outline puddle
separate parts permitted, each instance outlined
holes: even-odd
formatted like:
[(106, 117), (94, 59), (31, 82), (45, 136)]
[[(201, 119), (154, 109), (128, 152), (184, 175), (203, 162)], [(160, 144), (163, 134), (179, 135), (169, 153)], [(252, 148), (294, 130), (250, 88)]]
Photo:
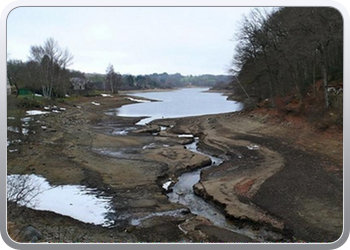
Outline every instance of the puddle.
[(178, 210), (174, 210), (159, 212), (157, 212), (149, 214), (147, 216), (140, 218), (135, 218), (131, 220), (130, 224), (134, 226), (136, 226), (140, 225), (142, 221), (153, 217), (160, 217), (165, 216), (176, 217), (180, 217), (187, 213), (189, 211), (186, 209), (176, 209)]
[(132, 127), (128, 128), (122, 129), (117, 129), (113, 130), (111, 134), (114, 135), (127, 135), (131, 132), (137, 129), (138, 128)]
[(95, 189), (88, 188), (80, 185), (65, 185), (53, 186), (49, 184), (47, 180), (43, 177), (32, 174), (30, 175), (8, 175), (7, 180), (8, 196), (9, 200), (14, 200), (18, 192), (17, 190), (21, 183), (25, 183), (29, 190), (27, 195), (23, 202), (18, 204), (37, 210), (49, 211), (68, 216), (81, 221), (98, 225), (108, 226), (112, 223), (106, 219), (107, 215), (112, 212), (111, 197), (104, 196)]

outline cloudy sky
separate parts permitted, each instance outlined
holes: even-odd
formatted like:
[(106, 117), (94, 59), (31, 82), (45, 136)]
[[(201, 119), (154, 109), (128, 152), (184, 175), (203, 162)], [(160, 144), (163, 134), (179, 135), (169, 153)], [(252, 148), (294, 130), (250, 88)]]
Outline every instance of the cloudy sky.
[(115, 70), (123, 74), (145, 74), (166, 72), (171, 73), (191, 74), (195, 75), (208, 73), (213, 74), (226, 74), (231, 62), (234, 51), (234, 35), (237, 31), (243, 14), (248, 14), (251, 8), (235, 7), (191, 7), (186, 8), (136, 7), (93, 8), (83, 7), (22, 7), (14, 10), (8, 15), (7, 30), (7, 42), (9, 59), (28, 60), (30, 45), (42, 45), (47, 38), (53, 37), (63, 49), (67, 47), (74, 56), (73, 65), (69, 68), (91, 73), (104, 73), (109, 63), (114, 65)]

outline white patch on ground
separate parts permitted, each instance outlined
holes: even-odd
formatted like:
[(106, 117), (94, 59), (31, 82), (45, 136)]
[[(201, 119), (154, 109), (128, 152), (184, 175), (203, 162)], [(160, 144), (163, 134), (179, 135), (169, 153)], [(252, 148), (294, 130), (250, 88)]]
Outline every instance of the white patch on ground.
[(10, 150), (12, 149), (9, 150), (10, 153), (15, 152), (17, 152), (19, 150), (17, 149)]
[[(88, 223), (92, 223), (97, 225), (108, 226), (105, 216), (107, 212), (112, 212), (111, 207), (111, 197), (104, 197), (93, 194), (96, 190), (87, 188), (88, 187), (77, 185), (67, 185), (51, 186), (45, 178), (32, 174), (30, 175), (23, 175), (29, 178), (28, 185), (31, 187), (37, 187), (31, 197), (33, 197), (29, 203), (25, 204), (21, 204), (34, 209), (44, 211), (52, 211), (64, 215), (69, 216), (75, 219)], [(8, 190), (11, 190), (11, 185), (19, 175), (7, 175)]]
[(42, 97), (42, 95), (40, 94), (35, 94), (35, 96)]
[(29, 121), (33, 120), (33, 117), (23, 117), (25, 118), (21, 118), (21, 121), (25, 122), (29, 122)]
[(101, 96), (106, 97), (114, 97), (112, 95), (108, 94), (101, 94)]
[(65, 94), (65, 97), (71, 97), (67, 94)]
[(143, 146), (142, 150), (143, 149), (146, 149), (151, 148), (149, 149), (155, 148), (155, 143), (150, 143), (149, 145)]
[[(16, 127), (8, 126), (7, 127), (7, 131), (10, 131), (16, 133), (22, 133), (24, 135), (28, 135), (29, 131), (29, 129), (22, 127), (22, 128), (21, 132), (20, 129)], [(25, 126), (25, 124), (22, 124), (22, 126)]]
[(195, 137), (191, 134), (181, 134), (177, 136), (180, 138), (191, 138)]
[(163, 131), (164, 131), (168, 128), (164, 126), (160, 126), (160, 130)]
[(162, 185), (163, 189), (168, 190), (169, 187), (172, 182), (173, 181), (168, 181), (166, 182)]
[(53, 113), (62, 113), (60, 111), (56, 110), (52, 110)]
[(26, 128), (22, 128), (22, 134), (24, 135), (28, 135), (29, 131), (30, 130)]
[(136, 98), (127, 97), (125, 98), (131, 101), (143, 103), (152, 102), (148, 100), (134, 99)]
[(65, 108), (59, 108), (59, 110), (64, 111), (67, 109)]
[(46, 106), (45, 105), (44, 110), (50, 110), (51, 109), (50, 106)]
[(163, 144), (163, 147), (169, 147), (169, 145), (165, 144)]
[(30, 110), (25, 112), (29, 115), (39, 115), (48, 114), (49, 112), (37, 110)]
[(250, 150), (258, 150), (259, 148), (259, 146), (257, 145), (250, 145), (246, 147)]
[(19, 130), (19, 128), (11, 126), (7, 126), (7, 130), (12, 132), (19, 133), (20, 133)]
[(111, 133), (114, 135), (126, 135), (130, 132), (127, 130), (122, 130), (120, 131), (115, 131)]
[(19, 139), (17, 139), (10, 141), (9, 141), (7, 137), (7, 147), (12, 144), (17, 144), (23, 142)]
[(93, 105), (99, 106), (100, 104), (101, 103), (91, 102)]
[(8, 120), (14, 120), (16, 118), (14, 117), (7, 117)]
[(48, 128), (45, 126), (41, 126), (41, 128), (45, 130), (46, 129)]

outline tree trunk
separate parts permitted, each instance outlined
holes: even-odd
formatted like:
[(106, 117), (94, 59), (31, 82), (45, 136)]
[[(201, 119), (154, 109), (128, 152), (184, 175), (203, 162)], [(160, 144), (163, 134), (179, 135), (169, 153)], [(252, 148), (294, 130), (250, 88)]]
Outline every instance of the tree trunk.
[(268, 73), (269, 77), (269, 87), (271, 103), (272, 107), (275, 107), (274, 94), (274, 89), (272, 79), (271, 71), (270, 66), (268, 62), (266, 52), (264, 47), (263, 49), (264, 57), (267, 68)]
[(324, 91), (325, 105), (326, 108), (329, 108), (329, 103), (328, 86), (328, 74), (326, 60), (326, 56), (323, 50), (320, 50), (321, 58), (321, 64), (323, 80), (323, 87)]
[(329, 103), (328, 86), (328, 75), (327, 68), (324, 62), (322, 62), (322, 66), (323, 82), (324, 96), (325, 100), (325, 104), (326, 108), (329, 108)]

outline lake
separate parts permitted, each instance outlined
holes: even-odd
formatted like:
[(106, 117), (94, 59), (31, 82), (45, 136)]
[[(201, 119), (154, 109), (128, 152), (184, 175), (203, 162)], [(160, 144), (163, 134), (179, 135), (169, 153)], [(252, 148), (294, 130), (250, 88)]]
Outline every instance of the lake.
[[(144, 92), (129, 94), (127, 95), (135, 97), (130, 99), (138, 103), (131, 105), (126, 105), (114, 110), (110, 110), (109, 114), (114, 114), (119, 116), (134, 117), (148, 117), (138, 122), (137, 125), (144, 125), (156, 119), (185, 117), (232, 112), (241, 110), (243, 108), (243, 104), (235, 101), (228, 101), (226, 96), (222, 95), (221, 93), (207, 92), (208, 88), (184, 88), (179, 90), (156, 92)], [(136, 98), (140, 97), (156, 100), (158, 102), (145, 102)]]

